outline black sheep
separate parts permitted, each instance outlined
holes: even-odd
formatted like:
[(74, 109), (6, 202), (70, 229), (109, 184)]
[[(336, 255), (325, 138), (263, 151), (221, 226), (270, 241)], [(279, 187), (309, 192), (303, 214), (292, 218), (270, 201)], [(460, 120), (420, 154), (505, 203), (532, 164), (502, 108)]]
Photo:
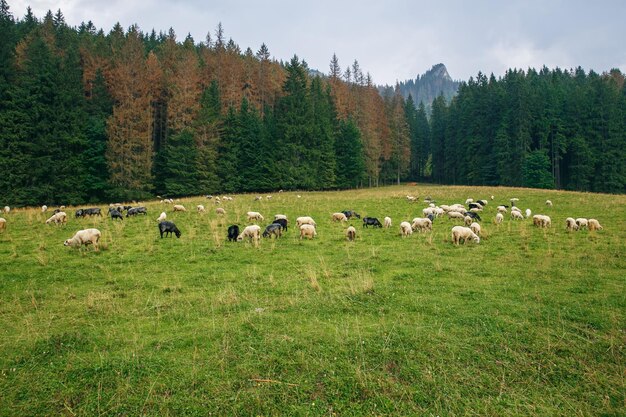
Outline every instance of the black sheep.
[(380, 222), (377, 218), (365, 217), (363, 219), (363, 227), (367, 227), (371, 225), (372, 226), (382, 228), (382, 224)]
[(264, 237), (270, 237), (273, 235), (277, 238), (281, 237), (282, 232), (282, 225), (278, 223), (273, 223), (269, 225), (268, 225), (262, 235)]
[(232, 225), (228, 227), (228, 240), (231, 241), (236, 241), (239, 234), (240, 234), (239, 227), (238, 225)]
[(111, 217), (112, 221), (114, 219), (118, 219), (123, 220), (123, 216), (122, 215), (117, 209), (111, 209), (113, 208), (109, 209), (109, 213)]
[(272, 222), (275, 224), (279, 224), (282, 228), (283, 230), (287, 231), (288, 229), (288, 221), (285, 219), (277, 219)]
[(170, 237), (173, 232), (175, 234), (177, 238), (180, 238), (181, 233), (174, 223), (167, 221), (163, 221), (158, 224), (161, 239), (162, 238), (164, 233), (167, 235), (169, 232)]

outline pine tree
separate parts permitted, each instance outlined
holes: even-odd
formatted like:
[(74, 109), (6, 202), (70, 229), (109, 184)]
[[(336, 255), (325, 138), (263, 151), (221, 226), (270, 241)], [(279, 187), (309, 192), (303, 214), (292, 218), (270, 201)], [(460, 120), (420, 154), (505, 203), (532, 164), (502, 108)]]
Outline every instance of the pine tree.
[(351, 119), (343, 121), (339, 121), (335, 144), (336, 162), (336, 183), (338, 188), (355, 188), (363, 183), (365, 176), (365, 165), (363, 153), (363, 148), (359, 130)]

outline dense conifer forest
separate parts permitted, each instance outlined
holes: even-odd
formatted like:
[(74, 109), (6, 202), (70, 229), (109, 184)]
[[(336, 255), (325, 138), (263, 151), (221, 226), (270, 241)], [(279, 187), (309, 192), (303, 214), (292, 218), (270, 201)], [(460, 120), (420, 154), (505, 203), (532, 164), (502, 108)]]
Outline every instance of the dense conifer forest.
[(147, 198), (154, 195), (173, 196), (256, 191), (342, 189), (410, 181), (430, 181), (446, 184), (507, 185), (618, 193), (626, 192), (626, 89), (623, 75), (616, 69), (602, 74), (576, 69), (509, 70), (501, 79), (482, 75), (461, 84), (457, 95), (450, 101), (438, 96), (428, 115), (424, 103), (404, 98), (398, 89), (381, 97), (369, 73), (364, 73), (357, 60), (343, 69), (333, 54), (327, 76), (313, 75), (305, 61), (294, 55), (287, 63), (274, 60), (266, 44), (243, 50), (233, 39), (227, 39), (221, 23), (199, 43), (189, 35), (181, 40), (173, 31), (144, 33), (136, 25), (124, 30), (118, 23), (108, 33), (89, 22), (70, 28), (60, 10), (37, 18), (30, 10), (21, 18), (14, 17), (5, 0), (0, 2), (0, 202), (13, 205), (66, 204)]

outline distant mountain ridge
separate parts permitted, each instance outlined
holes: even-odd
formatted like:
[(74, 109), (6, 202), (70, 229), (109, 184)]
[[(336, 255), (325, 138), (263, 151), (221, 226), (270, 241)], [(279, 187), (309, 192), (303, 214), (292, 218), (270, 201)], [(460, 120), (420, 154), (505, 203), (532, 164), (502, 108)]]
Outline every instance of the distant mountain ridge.
[[(454, 95), (456, 95), (461, 81), (454, 81), (449, 74), (446, 67), (442, 62), (435, 65), (423, 75), (419, 75), (413, 80), (399, 82), (398, 86), (403, 97), (407, 99), (410, 93), (417, 107), (422, 101), (428, 110), (433, 100), (442, 94), (448, 103)], [(386, 85), (379, 88), (379, 92), (384, 96), (394, 93), (395, 86)]]

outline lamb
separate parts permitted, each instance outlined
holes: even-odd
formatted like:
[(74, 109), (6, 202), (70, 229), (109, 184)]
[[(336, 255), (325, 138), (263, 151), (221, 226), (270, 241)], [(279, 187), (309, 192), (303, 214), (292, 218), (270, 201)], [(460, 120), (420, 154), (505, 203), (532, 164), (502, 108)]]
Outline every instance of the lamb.
[(412, 230), (416, 230), (420, 232), (430, 230), (432, 230), (432, 221), (428, 218), (413, 218), (411, 226)]
[(246, 238), (250, 239), (251, 240), (258, 241), (260, 238), (261, 233), (261, 229), (260, 226), (256, 225), (248, 225), (237, 237), (237, 241), (242, 241)]
[(579, 228), (579, 229), (588, 228), (588, 220), (585, 218), (577, 218), (575, 221)]
[(524, 218), (524, 217), (520, 211), (516, 210), (512, 210), (511, 213), (511, 218), (515, 220), (523, 220)]
[(553, 207), (553, 202), (552, 204), (551, 200), (546, 200), (545, 204), (547, 205), (545, 206), (552, 207)]
[(249, 211), (248, 213), (247, 211), (247, 218), (248, 222), (255, 221), (255, 220), (262, 221), (264, 220), (264, 218), (260, 213), (256, 212)]
[(204, 213), (206, 211), (204, 206), (202, 205), (197, 205), (197, 212), (200, 213)]
[(574, 218), (569, 217), (565, 219), (566, 225), (566, 230), (571, 231), (579, 230), (578, 229), (579, 227)]
[(45, 213), (48, 209), (47, 205), (42, 205), (41, 207), (42, 213)]
[(304, 238), (302, 237), (306, 237), (309, 239), (313, 239), (317, 234), (314, 226), (310, 224), (302, 224), (300, 227), (300, 239)]
[(497, 224), (501, 224), (504, 218), (503, 214), (498, 212), (495, 218), (495, 223)]
[(93, 244), (94, 248), (97, 250), (99, 240), (101, 236), (101, 233), (98, 229), (92, 228), (78, 231), (73, 237), (64, 241), (64, 246), (77, 246)]
[(478, 236), (482, 235), (481, 234), (481, 227), (479, 223), (474, 222), (470, 225), (470, 229)]
[(167, 217), (166, 213), (164, 212), (163, 211), (157, 219), (157, 222), (161, 222), (165, 220)]
[(392, 221), (390, 217), (385, 217), (384, 220), (383, 224), (384, 228), (390, 228), (392, 225)]
[(46, 220), (45, 224), (47, 224), (54, 223), (58, 225), (60, 223), (66, 223), (67, 221), (67, 216), (65, 212), (58, 212), (54, 214), (50, 217), (50, 218)]
[(313, 225), (311, 226), (316, 226), (316, 224), (312, 217), (306, 216), (302, 216), (304, 217), (298, 217), (296, 220), (296, 225), (299, 229), (302, 225), (306, 224)]
[(532, 213), (530, 209), (527, 208), (525, 211), (525, 217), (528, 218), (530, 217)]
[(178, 204), (173, 206), (173, 211), (175, 212), (179, 211), (184, 212), (186, 212), (186, 210), (184, 206), (182, 205), (178, 205)]
[(224, 215), (225, 214), (225, 210), (223, 208), (219, 207), (217, 208), (216, 209), (216, 214), (220, 215)]
[(480, 238), (473, 232), (471, 228), (460, 226), (454, 226), (452, 229), (452, 235), (453, 243), (458, 246), (462, 239), (466, 244), (470, 239), (476, 243), (480, 243)]
[(165, 233), (166, 237), (167, 236), (168, 232), (171, 237), (172, 233), (174, 233), (178, 239), (179, 237), (180, 239), (181, 233), (179, 229), (178, 229), (174, 223), (167, 221), (163, 221), (158, 224), (161, 239)]
[(400, 228), (401, 236), (405, 237), (413, 234), (413, 230), (411, 226), (408, 222), (405, 221), (400, 223)]
[(592, 231), (597, 230), (603, 230), (603, 227), (602, 227), (597, 219), (588, 219), (588, 230)]
[(356, 230), (353, 226), (349, 226), (346, 231), (346, 237), (348, 241), (354, 241), (356, 237)]
[(335, 222), (339, 222), (348, 221), (348, 219), (345, 214), (340, 212), (337, 212), (332, 214), (332, 221)]

